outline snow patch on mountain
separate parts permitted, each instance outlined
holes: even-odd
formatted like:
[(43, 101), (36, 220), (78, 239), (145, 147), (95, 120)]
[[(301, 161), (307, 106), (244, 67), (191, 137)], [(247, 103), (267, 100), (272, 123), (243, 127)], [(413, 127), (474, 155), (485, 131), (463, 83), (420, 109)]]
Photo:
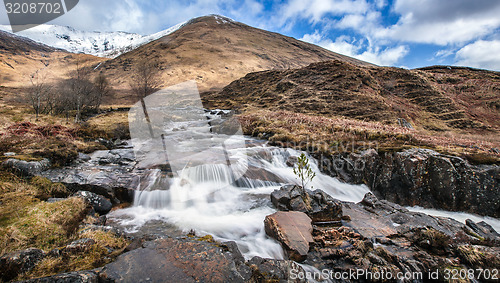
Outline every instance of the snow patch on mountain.
[[(53, 47), (63, 49), (75, 53), (83, 53), (103, 57), (113, 58), (132, 50), (142, 45), (160, 38), (174, 32), (185, 25), (185, 21), (170, 28), (151, 35), (142, 35), (134, 33), (120, 32), (94, 32), (80, 31), (70, 27), (53, 25), (40, 25), (33, 28), (16, 33), (16, 35), (22, 36), (47, 45)], [(0, 25), (0, 30), (10, 32), (12, 28), (8, 25)]]

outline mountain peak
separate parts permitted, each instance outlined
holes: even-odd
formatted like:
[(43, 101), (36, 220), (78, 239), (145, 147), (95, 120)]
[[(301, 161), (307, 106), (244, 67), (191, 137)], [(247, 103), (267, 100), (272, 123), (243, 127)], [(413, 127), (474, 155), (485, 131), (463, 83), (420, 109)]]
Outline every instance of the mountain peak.
[(187, 25), (192, 24), (200, 23), (213, 24), (220, 24), (239, 23), (231, 18), (216, 14), (210, 14), (208, 15), (194, 18), (188, 21), (187, 20)]

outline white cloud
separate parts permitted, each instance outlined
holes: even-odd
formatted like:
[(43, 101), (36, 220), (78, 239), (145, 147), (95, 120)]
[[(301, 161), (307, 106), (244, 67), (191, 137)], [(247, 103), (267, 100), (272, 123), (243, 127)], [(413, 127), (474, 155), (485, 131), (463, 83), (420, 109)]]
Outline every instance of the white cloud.
[(480, 0), (471, 1), (467, 0), (443, 0), (439, 1), (431, 0), (423, 0), (419, 1), (407, 0), (397, 0), (394, 5), (393, 11), (401, 16), (397, 24), (385, 28), (379, 27), (374, 36), (381, 38), (389, 38), (409, 42), (437, 44), (438, 45), (458, 44), (483, 37), (494, 32), (496, 28), (500, 27), (500, 1)]
[[(81, 30), (92, 31), (122, 31), (149, 34), (159, 31), (193, 18), (210, 14), (219, 14), (235, 18), (248, 24), (265, 28), (262, 18), (268, 16), (263, 13), (264, 6), (257, 0), (247, 0), (243, 1), (233, 0), (196, 0), (190, 1), (174, 0), (170, 1), (156, 0), (147, 1), (135, 0), (108, 1), (103, 0), (81, 0), (77, 6), (67, 14), (53, 20), (48, 24), (65, 25)], [(8, 19), (4, 6), (0, 4), (0, 24), (8, 24)]]
[(400, 46), (383, 48), (378, 46), (373, 46), (369, 45), (365, 47), (366, 44), (362, 41), (357, 41), (345, 36), (337, 37), (335, 41), (323, 38), (317, 30), (314, 34), (306, 34), (301, 40), (315, 44), (332, 51), (335, 52), (352, 57), (378, 65), (384, 66), (393, 65), (403, 58), (409, 51), (408, 46)]
[(364, 0), (292, 0), (284, 4), (279, 8), (280, 14), (277, 19), (279, 25), (284, 26), (289, 21), (293, 22), (297, 19), (306, 19), (313, 23), (316, 23), (322, 20), (325, 15), (330, 14), (334, 15), (353, 14), (365, 13), (369, 8), (369, 4)]
[(460, 49), (456, 54), (456, 61), (455, 65), (468, 66), (480, 68), (490, 69), (500, 71), (500, 40), (495, 40), (487, 41), (483, 40), (479, 40), (475, 42), (467, 45)]

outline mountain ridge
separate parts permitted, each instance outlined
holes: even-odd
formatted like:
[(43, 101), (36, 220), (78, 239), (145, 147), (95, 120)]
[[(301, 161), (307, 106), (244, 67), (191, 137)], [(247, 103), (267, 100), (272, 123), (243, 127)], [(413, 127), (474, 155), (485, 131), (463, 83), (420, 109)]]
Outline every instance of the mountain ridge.
[[(162, 37), (173, 32), (183, 26), (187, 22), (182, 22), (167, 29), (148, 35), (142, 35), (135, 33), (124, 32), (120, 31), (116, 32), (103, 32), (95, 31), (91, 32), (78, 30), (68, 26), (48, 25), (46, 24), (37, 26), (30, 29), (19, 32), (16, 35), (25, 37), (37, 42), (56, 48), (63, 49), (69, 52), (76, 53), (83, 53), (100, 57), (113, 58), (132, 50), (142, 45)], [(4, 25), (0, 25), (0, 29), (9, 33), (10, 26)]]
[(162, 78), (166, 85), (172, 85), (189, 80), (196, 80), (201, 91), (220, 89), (231, 82), (251, 72), (276, 69), (285, 69), (305, 66), (315, 62), (337, 59), (355, 64), (371, 66), (372, 64), (333, 52), (318, 46), (276, 33), (267, 31), (249, 26), (218, 15), (212, 15), (192, 19), (179, 29), (172, 33), (103, 63), (98, 69), (108, 76), (119, 86), (123, 89), (128, 88), (128, 82), (133, 73), (133, 65), (141, 60), (159, 60), (163, 73)]

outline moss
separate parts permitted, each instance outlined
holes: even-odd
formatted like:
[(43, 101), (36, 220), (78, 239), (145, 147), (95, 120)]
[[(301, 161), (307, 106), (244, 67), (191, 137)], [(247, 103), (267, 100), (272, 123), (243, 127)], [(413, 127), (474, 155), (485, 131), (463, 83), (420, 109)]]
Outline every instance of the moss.
[(30, 181), (31, 185), (33, 185), (36, 189), (36, 197), (45, 200), (51, 197), (58, 198), (63, 198), (68, 197), (70, 193), (64, 185), (60, 183), (52, 183), (49, 179), (38, 176), (34, 176)]
[(49, 250), (66, 243), (71, 235), (76, 229), (85, 216), (88, 210), (88, 206), (86, 202), (80, 198), (71, 198), (54, 203), (39, 202), (28, 193), (24, 192), (9, 192), (10, 199), (1, 198), (7, 201), (2, 207), (2, 216), (4, 212), (9, 216), (9, 221), (4, 221), (0, 232), (0, 236), (3, 240), (0, 247), (3, 253), (32, 247)]
[(112, 259), (119, 253), (110, 253), (110, 251), (101, 245), (94, 244), (87, 250), (73, 254), (66, 254), (56, 257), (46, 257), (31, 271), (18, 277), (17, 280), (23, 280), (33, 278), (45, 277), (61, 273), (73, 271), (88, 270), (100, 267), (112, 261)]
[(500, 264), (500, 260), (494, 253), (490, 253), (486, 250), (470, 245), (462, 245), (454, 247), (454, 251), (461, 261), (471, 267), (476, 268), (497, 268)]
[(214, 237), (210, 235), (206, 235), (202, 237), (200, 237), (196, 240), (201, 241), (202, 241), (210, 243), (215, 243), (216, 241), (212, 238)]
[(81, 233), (79, 237), (82, 238), (87, 238), (91, 239), (95, 241), (97, 245), (108, 248), (113, 249), (121, 249), (127, 246), (129, 243), (125, 238), (119, 237), (115, 234), (109, 231), (97, 230), (88, 230)]
[(41, 144), (39, 148), (41, 148), (33, 153), (34, 156), (38, 156), (49, 159), (54, 167), (58, 167), (70, 164), (73, 161), (78, 157), (77, 146), (67, 141), (55, 138), (50, 138), (40, 143)]
[(500, 157), (488, 154), (482, 153), (472, 153), (474, 154), (469, 154), (465, 155), (466, 158), (470, 163), (475, 164), (484, 164), (493, 165), (495, 164), (500, 165)]

